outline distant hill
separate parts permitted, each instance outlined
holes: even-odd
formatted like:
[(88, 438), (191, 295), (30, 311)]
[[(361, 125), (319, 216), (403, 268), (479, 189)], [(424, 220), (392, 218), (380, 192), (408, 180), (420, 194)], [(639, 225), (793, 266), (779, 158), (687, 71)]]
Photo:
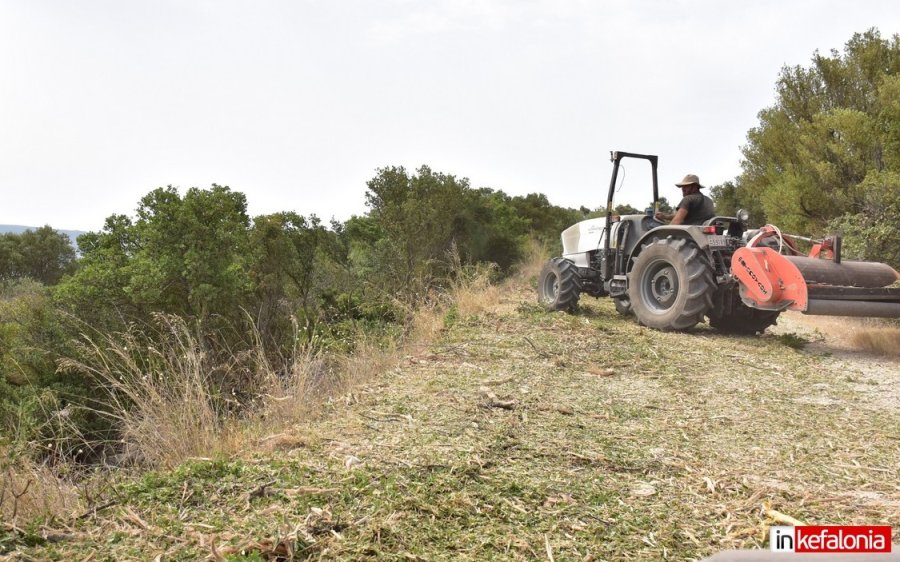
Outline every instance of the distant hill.
[[(40, 227), (16, 225), (0, 225), (0, 234), (9, 233), (20, 234), (28, 230), (35, 230)], [(87, 231), (56, 229), (59, 232), (65, 234), (69, 237), (71, 244), (77, 248), (77, 237), (80, 235), (85, 233)]]

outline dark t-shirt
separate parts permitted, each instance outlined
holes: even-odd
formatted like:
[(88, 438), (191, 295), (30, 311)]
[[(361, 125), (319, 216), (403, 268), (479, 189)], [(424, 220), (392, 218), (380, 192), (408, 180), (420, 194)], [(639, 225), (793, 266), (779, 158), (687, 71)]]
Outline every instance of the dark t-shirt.
[(687, 215), (683, 224), (694, 225), (698, 225), (715, 216), (715, 209), (713, 201), (708, 197), (701, 193), (694, 193), (684, 197), (678, 204), (676, 209), (687, 208)]

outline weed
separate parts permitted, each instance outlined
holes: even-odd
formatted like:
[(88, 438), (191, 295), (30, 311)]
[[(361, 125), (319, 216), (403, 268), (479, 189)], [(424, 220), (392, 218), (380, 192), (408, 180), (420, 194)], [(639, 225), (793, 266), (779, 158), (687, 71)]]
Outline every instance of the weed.
[(530, 286), (533, 290), (537, 288), (537, 278), (549, 257), (549, 252), (546, 246), (536, 239), (529, 239), (526, 243), (523, 258), (520, 262), (516, 270), (516, 276), (521, 284)]
[(810, 343), (810, 341), (804, 337), (795, 333), (788, 333), (771, 336), (780, 344), (796, 350), (800, 350)]
[(459, 307), (455, 302), (447, 311), (444, 317), (444, 329), (448, 329), (452, 327), (460, 318)]
[(517, 312), (524, 317), (530, 317), (543, 316), (547, 315), (547, 310), (539, 303), (531, 301), (522, 301), (516, 308)]

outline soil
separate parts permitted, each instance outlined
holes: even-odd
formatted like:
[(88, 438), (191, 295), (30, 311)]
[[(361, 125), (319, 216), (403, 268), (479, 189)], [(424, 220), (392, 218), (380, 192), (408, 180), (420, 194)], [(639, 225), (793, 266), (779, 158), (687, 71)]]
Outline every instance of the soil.
[(770, 333), (778, 335), (794, 334), (808, 341), (803, 347), (803, 352), (821, 356), (823, 369), (833, 372), (834, 376), (850, 383), (850, 387), (860, 394), (861, 402), (871, 407), (900, 411), (900, 357), (866, 351), (855, 347), (851, 337), (854, 332), (882, 326), (877, 320), (827, 316), (809, 316), (796, 312), (786, 312), (779, 317), (777, 325), (769, 329)]

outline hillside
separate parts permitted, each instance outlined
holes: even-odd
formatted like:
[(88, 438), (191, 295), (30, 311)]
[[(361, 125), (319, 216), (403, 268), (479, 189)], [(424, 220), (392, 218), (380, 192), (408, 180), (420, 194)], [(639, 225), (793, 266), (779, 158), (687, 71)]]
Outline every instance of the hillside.
[(15, 546), (25, 559), (261, 560), (265, 559), (410, 560), (690, 560), (728, 548), (762, 547), (769, 526), (783, 514), (811, 524), (895, 524), (900, 522), (900, 406), (897, 396), (900, 362), (857, 354), (834, 357), (825, 340), (803, 350), (809, 332), (796, 333), (789, 318), (775, 335), (731, 338), (701, 327), (692, 334), (651, 332), (616, 314), (610, 301), (588, 300), (577, 315), (549, 314), (537, 308), (529, 288), (514, 285), (494, 303), (486, 294), (486, 312), (471, 304), (447, 315), (440, 339), (407, 355), (397, 367), (327, 405), (316, 419), (250, 445), (244, 455), (227, 459), (196, 459), (174, 471), (127, 477), (97, 496), (95, 510), (26, 530)]

